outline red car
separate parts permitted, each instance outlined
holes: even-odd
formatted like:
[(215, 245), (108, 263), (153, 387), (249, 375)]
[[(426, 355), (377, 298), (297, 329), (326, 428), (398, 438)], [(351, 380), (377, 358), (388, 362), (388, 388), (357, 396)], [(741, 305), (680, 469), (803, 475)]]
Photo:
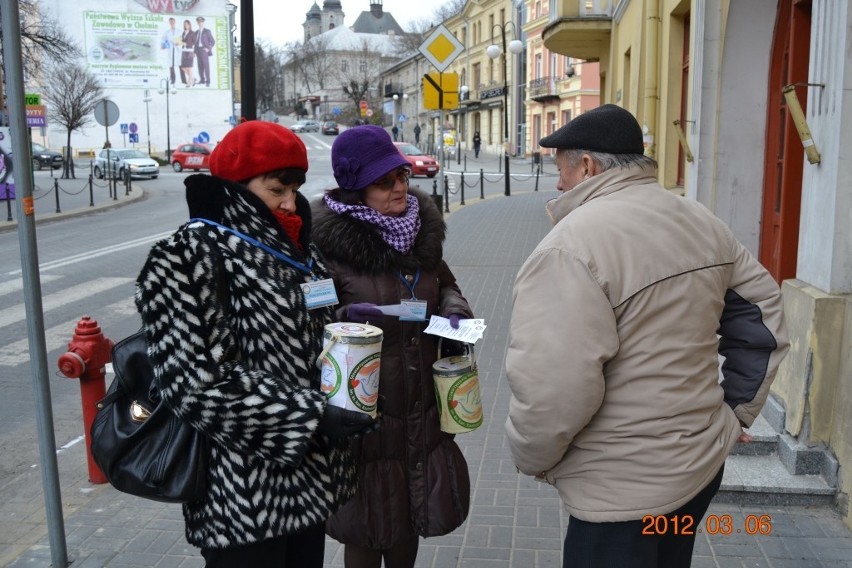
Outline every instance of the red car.
[(209, 158), (211, 151), (206, 145), (193, 143), (180, 145), (172, 154), (171, 159), (171, 163), (174, 171), (179, 172), (185, 169), (190, 169), (196, 171), (203, 169), (209, 169)]
[(393, 142), (398, 150), (406, 159), (411, 166), (412, 172), (412, 176), (423, 175), (432, 178), (436, 176), (439, 170), (438, 162), (433, 158), (423, 152), (413, 144), (402, 142)]

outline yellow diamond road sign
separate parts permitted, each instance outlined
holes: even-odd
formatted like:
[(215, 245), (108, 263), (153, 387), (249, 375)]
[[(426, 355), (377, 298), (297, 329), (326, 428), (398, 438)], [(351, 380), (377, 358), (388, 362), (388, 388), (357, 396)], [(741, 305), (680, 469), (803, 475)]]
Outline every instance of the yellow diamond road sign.
[(420, 52), (439, 72), (443, 72), (464, 50), (464, 45), (442, 24), (436, 27), (435, 29), (419, 47)]

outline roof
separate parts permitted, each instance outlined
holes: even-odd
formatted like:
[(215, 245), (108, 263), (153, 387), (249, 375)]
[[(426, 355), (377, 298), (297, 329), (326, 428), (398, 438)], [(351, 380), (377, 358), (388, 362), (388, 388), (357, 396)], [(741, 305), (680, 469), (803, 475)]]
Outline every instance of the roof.
[(365, 11), (360, 14), (352, 26), (352, 29), (358, 33), (379, 34), (385, 34), (392, 33), (401, 35), (405, 33), (390, 13), (383, 12), (381, 8), (381, 4), (373, 4), (370, 11)]
[(372, 33), (358, 33), (345, 26), (339, 26), (311, 38), (308, 42), (320, 41), (324, 42), (324, 49), (333, 52), (353, 52), (360, 51), (365, 44), (369, 46), (370, 50), (378, 53), (383, 57), (390, 57), (399, 53), (398, 37), (393, 35), (384, 35)]

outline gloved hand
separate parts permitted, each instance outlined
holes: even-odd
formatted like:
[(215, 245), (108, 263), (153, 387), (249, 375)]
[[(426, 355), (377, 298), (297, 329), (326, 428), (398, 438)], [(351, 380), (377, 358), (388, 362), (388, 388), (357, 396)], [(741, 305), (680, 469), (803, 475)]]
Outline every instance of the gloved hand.
[(468, 319), (464, 316), (459, 314), (451, 314), (448, 319), (449, 319), (450, 324), (453, 329), (458, 329), (459, 327), (459, 321), (462, 319)]
[(325, 412), (317, 428), (317, 432), (326, 436), (335, 441), (366, 433), (365, 430), (371, 431), (377, 428), (378, 421), (373, 419), (370, 415), (360, 412), (344, 409), (327, 403)]
[(351, 322), (360, 323), (366, 323), (369, 321), (374, 321), (382, 316), (383, 314), (376, 306), (375, 304), (369, 303), (354, 303), (349, 305), (346, 312), (346, 320)]

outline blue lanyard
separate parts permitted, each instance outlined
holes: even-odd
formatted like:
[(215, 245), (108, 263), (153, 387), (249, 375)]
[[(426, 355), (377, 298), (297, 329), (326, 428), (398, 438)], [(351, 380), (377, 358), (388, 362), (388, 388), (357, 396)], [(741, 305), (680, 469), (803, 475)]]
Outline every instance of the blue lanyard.
[(318, 278), (312, 273), (312, 269), (314, 262), (312, 258), (308, 257), (307, 265), (297, 261), (289, 256), (268, 246), (261, 242), (236, 230), (211, 220), (200, 218), (193, 218), (189, 222), (201, 222), (218, 227), (258, 247), (271, 254), (280, 260), (307, 274), (312, 275), (314, 280)]
[(411, 294), (411, 300), (416, 300), (415, 289), (419, 281), (420, 277), (420, 268), (418, 268), (415, 274), (414, 278), (413, 283), (409, 283), (407, 279), (403, 276), (401, 272), (398, 274), (400, 279), (403, 283), (408, 289)]

